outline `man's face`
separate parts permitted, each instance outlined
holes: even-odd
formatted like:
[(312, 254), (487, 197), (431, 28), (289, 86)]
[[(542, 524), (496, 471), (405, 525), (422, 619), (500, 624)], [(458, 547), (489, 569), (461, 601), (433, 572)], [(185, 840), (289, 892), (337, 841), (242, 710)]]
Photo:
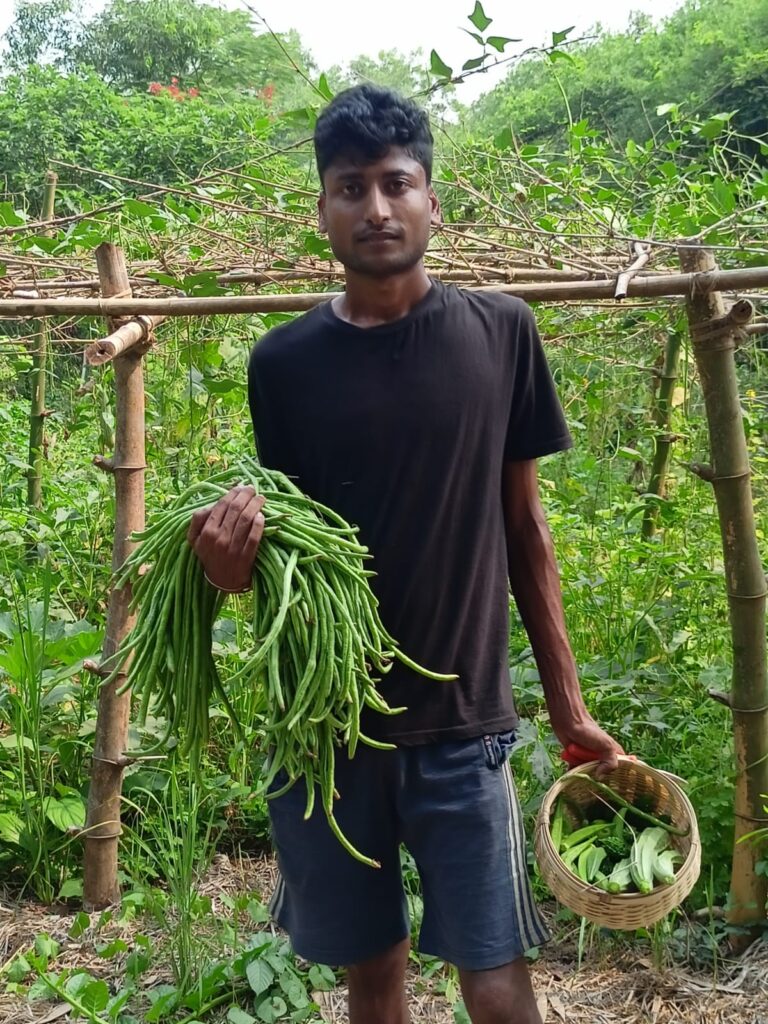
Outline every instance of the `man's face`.
[(318, 206), (320, 231), (326, 231), (335, 256), (346, 268), (370, 277), (384, 277), (405, 272), (418, 264), (426, 251), (431, 227), (440, 223), (439, 203), (433, 189), (427, 184), (425, 171), (421, 164), (398, 147), (392, 147), (383, 158), (373, 163), (357, 164), (345, 157), (333, 162), (325, 171), (324, 190), (319, 199)]

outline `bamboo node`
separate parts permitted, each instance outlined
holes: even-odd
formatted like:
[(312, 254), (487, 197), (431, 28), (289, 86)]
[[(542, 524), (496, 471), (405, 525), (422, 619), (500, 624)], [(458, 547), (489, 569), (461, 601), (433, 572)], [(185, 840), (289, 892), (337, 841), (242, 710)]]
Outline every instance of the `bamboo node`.
[(745, 715), (756, 714), (763, 714), (768, 712), (768, 703), (756, 708), (738, 708), (731, 706), (731, 711), (735, 714)]
[(711, 478), (711, 482), (716, 483), (732, 480), (738, 480), (752, 477), (751, 476), (751, 470), (748, 468), (732, 474), (716, 474)]
[(728, 598), (734, 600), (752, 601), (759, 600), (764, 600), (768, 595), (768, 590), (764, 590), (756, 594), (740, 594), (729, 591), (727, 594)]

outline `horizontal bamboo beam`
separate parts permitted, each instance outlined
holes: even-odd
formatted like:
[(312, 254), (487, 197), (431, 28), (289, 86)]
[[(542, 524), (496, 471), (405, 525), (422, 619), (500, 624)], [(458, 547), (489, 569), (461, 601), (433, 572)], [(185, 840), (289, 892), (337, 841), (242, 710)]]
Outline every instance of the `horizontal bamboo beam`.
[[(335, 292), (235, 296), (131, 298), (110, 299), (96, 298), (72, 298), (29, 300), (0, 300), (0, 317), (36, 317), (67, 315), (122, 317), (139, 315), (192, 316), (245, 313), (294, 312), (305, 311), (340, 294)], [(657, 297), (708, 293), (712, 291), (741, 291), (768, 285), (768, 266), (701, 273), (674, 274), (633, 278), (628, 285), (628, 295), (632, 297)], [(478, 290), (504, 293), (520, 297), (529, 302), (573, 301), (591, 301), (614, 298), (615, 281), (583, 281), (577, 282), (486, 286)]]
[[(478, 267), (474, 273), (471, 267), (465, 270), (445, 271), (427, 265), (429, 275), (443, 282), (475, 282), (484, 278), (510, 283), (519, 282), (567, 282), (593, 280), (615, 280), (615, 276), (607, 272), (573, 270), (542, 267)], [(343, 279), (343, 269), (316, 269), (312, 270), (278, 271), (231, 270), (220, 275), (216, 281), (221, 285), (247, 283), (266, 284), (286, 281), (339, 280)]]

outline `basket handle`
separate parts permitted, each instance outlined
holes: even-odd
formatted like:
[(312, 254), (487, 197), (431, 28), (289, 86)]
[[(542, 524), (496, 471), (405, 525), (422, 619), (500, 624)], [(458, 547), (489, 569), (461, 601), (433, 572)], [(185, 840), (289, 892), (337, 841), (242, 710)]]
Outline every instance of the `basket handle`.
[[(599, 755), (595, 752), (578, 744), (570, 743), (561, 753), (561, 757), (571, 769), (587, 764), (600, 761)], [(687, 781), (679, 776), (666, 770), (654, 768), (661, 774), (681, 785), (687, 785)], [(624, 758), (642, 764), (648, 764), (635, 755), (620, 755)]]

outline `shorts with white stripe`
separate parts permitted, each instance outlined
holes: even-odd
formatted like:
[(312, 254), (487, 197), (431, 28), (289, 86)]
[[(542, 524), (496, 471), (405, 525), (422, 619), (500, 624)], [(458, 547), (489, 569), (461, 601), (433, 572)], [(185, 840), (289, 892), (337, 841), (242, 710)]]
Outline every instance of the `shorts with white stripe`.
[(410, 934), (398, 851), (402, 842), (412, 854), (421, 878), (424, 908), (418, 948), (467, 970), (485, 970), (508, 963), (549, 938), (535, 906), (527, 874), (526, 846), (520, 810), (507, 758), (514, 737), (510, 733), (382, 751), (361, 746), (352, 762), (339, 755), (335, 782), (340, 795), (335, 811), (341, 827), (359, 849), (381, 862), (380, 870), (369, 868), (352, 859), (332, 835), (319, 808), (304, 822), (306, 793), (300, 784), (269, 803), (281, 877), (271, 905), (276, 921), (289, 932), (295, 951), (309, 960), (336, 965), (355, 964), (383, 952)]

